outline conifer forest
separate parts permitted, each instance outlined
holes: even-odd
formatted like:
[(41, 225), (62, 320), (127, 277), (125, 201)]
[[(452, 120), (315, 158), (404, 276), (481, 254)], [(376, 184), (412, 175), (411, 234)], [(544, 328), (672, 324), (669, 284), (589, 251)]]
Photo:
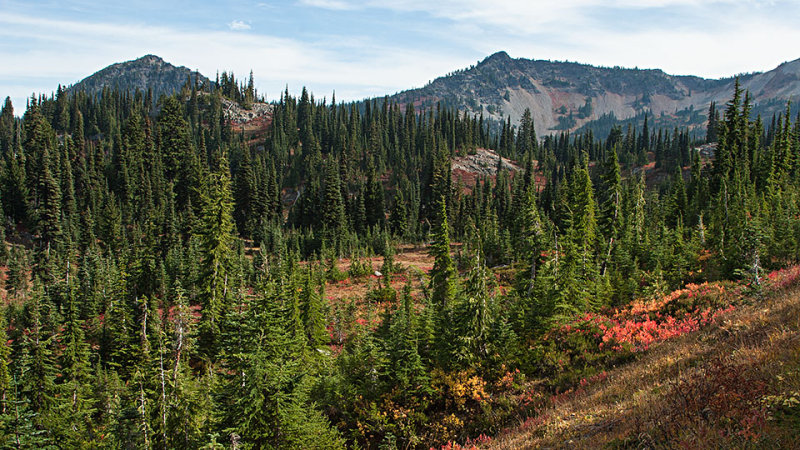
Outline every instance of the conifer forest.
[[(530, 110), (518, 122), (493, 120), (438, 104), (423, 107), (381, 99), (345, 103), (285, 92), (271, 104), (270, 123), (259, 133), (248, 132), (225, 118), (225, 104), (246, 110), (264, 102), (249, 84), (225, 72), (211, 84), (189, 79), (179, 92), (154, 98), (153, 92), (105, 90), (96, 95), (61, 89), (18, 106), (7, 99), (0, 113), (0, 169), (2, 306), (0, 310), (0, 448), (224, 449), (465, 448), (490, 446), (507, 429), (531, 429), (568, 396), (606, 380), (615, 368), (637, 364), (659, 342), (723, 325), (726, 316), (800, 284), (800, 119), (791, 109), (765, 118), (753, 113), (752, 95), (737, 83), (726, 104), (711, 104), (706, 127), (656, 128), (653, 116), (597, 136), (591, 131), (537, 135)], [(742, 395), (699, 405), (691, 426), (723, 429), (708, 446), (793, 447), (800, 418), (800, 400), (770, 381), (755, 396), (766, 399), (754, 406)], [(672, 447), (680, 430), (653, 420), (646, 442), (641, 433), (608, 444), (617, 448)], [(503, 158), (470, 179), (454, 176), (453, 161), (485, 151)], [(755, 389), (760, 385), (738, 372), (729, 384)], [(796, 353), (782, 377), (800, 382)], [(409, 254), (423, 259), (422, 268), (403, 262)], [(688, 398), (674, 410), (694, 411)]]

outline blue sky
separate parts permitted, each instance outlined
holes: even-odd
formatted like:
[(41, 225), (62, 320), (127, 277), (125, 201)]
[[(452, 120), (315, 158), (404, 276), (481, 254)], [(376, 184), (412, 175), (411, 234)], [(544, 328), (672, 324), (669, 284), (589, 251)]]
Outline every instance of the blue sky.
[(287, 86), (295, 94), (305, 85), (319, 98), (330, 96), (334, 89), (338, 100), (353, 100), (421, 86), (436, 77), (470, 65), (501, 49), (515, 57), (576, 61), (600, 65), (662, 69), (671, 74), (690, 74), (714, 78), (745, 72), (770, 70), (782, 62), (800, 58), (799, 0), (507, 0), (285, 0), (176, 1), (0, 0), (0, 97), (11, 96), (19, 115), (31, 93), (50, 93), (60, 84), (68, 85), (108, 65), (153, 53), (172, 63), (198, 70), (212, 78), (218, 70), (233, 71), (242, 79), (253, 69), (258, 90), (272, 101)]

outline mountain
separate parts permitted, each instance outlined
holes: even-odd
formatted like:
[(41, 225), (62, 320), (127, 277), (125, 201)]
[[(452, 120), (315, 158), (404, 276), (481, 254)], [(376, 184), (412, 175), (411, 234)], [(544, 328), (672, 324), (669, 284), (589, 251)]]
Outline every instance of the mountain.
[(147, 55), (134, 60), (111, 65), (101, 70), (71, 86), (68, 91), (84, 91), (91, 95), (95, 95), (99, 93), (106, 87), (132, 92), (138, 89), (144, 92), (151, 88), (155, 100), (163, 94), (170, 94), (180, 90), (190, 76), (203, 85), (210, 83), (209, 79), (202, 75), (183, 66), (177, 67), (154, 55)]
[[(518, 124), (526, 108), (531, 110), (537, 134), (542, 135), (561, 130), (591, 129), (598, 135), (604, 136), (610, 127), (622, 121), (641, 122), (647, 112), (657, 127), (693, 127), (705, 125), (709, 103), (716, 102), (721, 110), (733, 93), (735, 78), (709, 79), (693, 76), (674, 76), (657, 69), (635, 69), (600, 67), (577, 63), (512, 58), (505, 52), (497, 52), (471, 67), (438, 78), (421, 88), (404, 91), (388, 97), (401, 105), (412, 103), (418, 108), (427, 109), (438, 103), (477, 115), (483, 113), (486, 118)], [(111, 65), (71, 86), (68, 91), (82, 90), (94, 95), (106, 87), (129, 91), (153, 89), (154, 98), (180, 90), (189, 76), (197, 77), (200, 84), (212, 83), (208, 78), (183, 66), (177, 67), (154, 55), (147, 55), (138, 59)], [(750, 91), (754, 104), (753, 113), (767, 116), (785, 111), (786, 100), (800, 101), (800, 59), (780, 65), (769, 72), (739, 75), (742, 87)]]
[[(525, 109), (530, 107), (538, 135), (547, 134), (557, 130), (576, 130), (583, 126), (591, 126), (595, 121), (629, 119), (647, 112), (663, 121), (662, 125), (694, 126), (704, 124), (709, 104), (713, 101), (722, 107), (732, 96), (735, 78), (707, 79), (694, 76), (672, 76), (660, 70), (598, 67), (585, 64), (512, 58), (505, 52), (498, 52), (471, 67), (436, 79), (424, 87), (395, 94), (390, 99), (401, 104), (414, 103), (416, 107), (429, 108), (438, 102), (474, 114), (483, 113), (485, 117), (505, 121), (510, 117), (513, 125), (518, 123)], [(783, 111), (787, 100), (800, 99), (800, 59), (783, 64), (769, 72), (739, 75), (742, 87), (749, 90), (757, 104), (754, 112), (762, 114)]]

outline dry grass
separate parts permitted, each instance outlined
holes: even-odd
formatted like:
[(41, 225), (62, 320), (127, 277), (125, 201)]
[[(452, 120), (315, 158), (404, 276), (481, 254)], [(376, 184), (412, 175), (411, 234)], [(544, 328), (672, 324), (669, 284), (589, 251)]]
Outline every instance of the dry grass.
[(778, 293), (766, 300), (727, 314), (720, 319), (718, 325), (665, 342), (653, 348), (633, 363), (609, 371), (606, 379), (559, 398), (532, 418), (492, 440), (488, 447), (504, 449), (539, 448), (753, 448), (800, 448), (800, 434), (775, 421), (768, 399), (796, 394), (800, 387), (800, 290)]

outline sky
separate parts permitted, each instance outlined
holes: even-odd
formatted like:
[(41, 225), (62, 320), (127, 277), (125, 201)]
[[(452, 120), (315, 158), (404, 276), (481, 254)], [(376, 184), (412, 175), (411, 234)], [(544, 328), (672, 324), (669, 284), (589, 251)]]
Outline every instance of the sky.
[(439, 76), (477, 63), (492, 53), (503, 50), (515, 58), (573, 61), (597, 65), (663, 69), (666, 73), (716, 78), (769, 70), (784, 62), (800, 58), (799, 0), (293, 0), (135, 0), (0, 0), (0, 97), (10, 96), (19, 115), (31, 94), (50, 94), (60, 85), (69, 85), (111, 64), (153, 53), (173, 64), (196, 70), (213, 79), (217, 72), (227, 71), (244, 80), (252, 69), (257, 90), (269, 100), (275, 100), (286, 87), (295, 94), (305, 86), (319, 99), (335, 93), (337, 101), (385, 95), (424, 85)]

